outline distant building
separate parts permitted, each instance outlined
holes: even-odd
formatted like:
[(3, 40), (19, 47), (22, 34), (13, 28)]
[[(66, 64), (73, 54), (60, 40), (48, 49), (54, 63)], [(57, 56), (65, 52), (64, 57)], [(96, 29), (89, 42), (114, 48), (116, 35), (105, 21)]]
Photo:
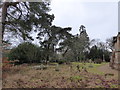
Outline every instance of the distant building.
[(120, 65), (120, 31), (117, 36), (113, 37), (113, 41), (114, 51), (112, 53), (110, 63), (110, 67), (112, 67), (114, 69), (119, 69)]

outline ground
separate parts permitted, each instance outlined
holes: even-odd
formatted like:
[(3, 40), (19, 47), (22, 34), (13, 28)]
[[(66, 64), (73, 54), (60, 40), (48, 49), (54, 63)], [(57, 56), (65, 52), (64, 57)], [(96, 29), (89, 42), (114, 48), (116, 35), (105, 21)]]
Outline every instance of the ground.
[[(58, 66), (54, 64), (52, 65), (48, 65), (48, 68), (44, 70), (38, 70), (33, 66), (37, 66), (35, 65), (21, 65), (13, 67), (8, 71), (4, 71), (3, 74), (3, 88), (52, 88), (50, 87), (55, 88), (117, 88), (118, 76), (117, 71), (113, 70), (110, 68), (108, 63), (96, 64), (95, 64), (85, 63), (87, 64), (75, 62), (71, 64), (73, 65), (67, 65), (63, 64)], [(77, 67), (77, 66), (79, 66), (79, 71)]]
[(114, 74), (115, 75), (111, 77), (108, 79), (117, 78), (118, 78), (118, 71), (113, 69), (110, 67), (109, 68), (109, 63), (108, 63), (104, 65), (103, 65), (100, 67), (98, 67), (98, 70), (101, 72)]

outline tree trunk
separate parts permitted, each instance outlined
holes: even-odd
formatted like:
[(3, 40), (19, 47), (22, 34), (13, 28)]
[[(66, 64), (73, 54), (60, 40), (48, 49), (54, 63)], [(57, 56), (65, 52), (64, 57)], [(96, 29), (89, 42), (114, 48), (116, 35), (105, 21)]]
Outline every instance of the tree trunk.
[(49, 61), (49, 55), (47, 55), (46, 64), (47, 66), (47, 62)]
[(7, 8), (10, 6), (14, 6), (15, 8), (18, 3), (19, 5), (19, 2), (4, 2), (2, 6), (2, 42), (3, 40), (5, 28), (5, 22), (7, 15)]
[(4, 33), (5, 27), (5, 21), (7, 14), (7, 8), (9, 3), (8, 2), (4, 2), (2, 8), (2, 42), (3, 40)]

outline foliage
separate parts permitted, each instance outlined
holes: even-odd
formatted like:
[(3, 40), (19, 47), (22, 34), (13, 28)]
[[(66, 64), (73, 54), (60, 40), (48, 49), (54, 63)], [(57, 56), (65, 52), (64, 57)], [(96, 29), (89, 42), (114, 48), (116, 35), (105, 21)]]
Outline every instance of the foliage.
[[(26, 62), (39, 62), (42, 60), (45, 60), (47, 64), (48, 61), (52, 62), (56, 61), (59, 63), (63, 63), (67, 61), (88, 61), (88, 59), (91, 59), (96, 62), (101, 59), (101, 60), (105, 59), (105, 61), (109, 61), (110, 60), (109, 55), (110, 57), (110, 53), (108, 49), (106, 49), (106, 48), (105, 44), (101, 43), (98, 44), (93, 46), (90, 48), (91, 41), (90, 43), (89, 37), (87, 33), (84, 25), (81, 25), (79, 30), (80, 32), (79, 34), (73, 35), (69, 32), (73, 29), (70, 27), (68, 27), (64, 28), (53, 25), (52, 24), (53, 19), (54, 21), (54, 17), (53, 13), (51, 16), (48, 12), (50, 11), (50, 6), (49, 8), (50, 2), (49, 0), (47, 1), (42, 0), (42, 2), (5, 2), (1, 4), (3, 4), (2, 9), (3, 10), (2, 15), (3, 16), (2, 21), (3, 27), (2, 32), (4, 36), (5, 32), (9, 32), (18, 37), (22, 37), (23, 41), (32, 40), (33, 40), (32, 36), (31, 35), (32, 32), (36, 32), (37, 34), (36, 40), (37, 39), (38, 39), (40, 43), (40, 47), (36, 47), (35, 45), (31, 46), (28, 47), (31, 49), (28, 49), (27, 44), (26, 44), (22, 46), (20, 45), (12, 50), (9, 56), (10, 59), (17, 59), (21, 60), (21, 63), (25, 61)], [(111, 49), (111, 39), (110, 39), (106, 42), (110, 47), (109, 49)], [(21, 51), (20, 46), (22, 47), (26, 47), (26, 49), (22, 49)], [(40, 60), (36, 60), (40, 58), (41, 60), (39, 61)], [(33, 52), (29, 51), (32, 50), (33, 50)], [(19, 51), (19, 56), (18, 54)], [(37, 54), (40, 53), (39, 55)]]
[(57, 63), (59, 64), (63, 64), (67, 61), (65, 60), (58, 60)]
[[(3, 75), (7, 74), (5, 78), (4, 77), (2, 82), (3, 84), (3, 88), (36, 88), (69, 88), (97, 88), (101, 87), (108, 88), (118, 88), (118, 77), (112, 77), (115, 79), (111, 79), (111, 77), (107, 77), (107, 80), (104, 75), (92, 73), (90, 72), (87, 73), (83, 71), (77, 73), (74, 67), (71, 72), (71, 69), (70, 71), (68, 65), (59, 65), (59, 70), (61, 71), (55, 71), (56, 67), (49, 68), (45, 70), (39, 70), (39, 71), (35, 69), (33, 65), (30, 65), (25, 67), (22, 65), (21, 65), (11, 68), (7, 73), (3, 72)], [(99, 66), (99, 64), (95, 64), (95, 66), (98, 66)], [(97, 67), (96, 68), (97, 73), (98, 71)], [(75, 64), (74, 66), (76, 66)], [(111, 73), (113, 73), (112, 71)]]
[(76, 81), (84, 79), (84, 77), (82, 76), (72, 76), (74, 77), (70, 77), (71, 82), (72, 81)]
[[(6, 32), (7, 32), (11, 33), (17, 37), (22, 37), (23, 40), (27, 40), (28, 39), (33, 40), (33, 38), (31, 36), (30, 32), (34, 30), (36, 32), (37, 30), (40, 31), (44, 30), (46, 27), (46, 26), (50, 26), (53, 19), (54, 19), (54, 15), (51, 15), (47, 13), (50, 11), (50, 7), (49, 9), (50, 2), (48, 1), (44, 1), (42, 0), (42, 2), (26, 2), (28, 1), (24, 2), (6, 2), (2, 3), (2, 23), (3, 25), (2, 32), (3, 37)], [(10, 39), (9, 37), (8, 39)]]
[(9, 56), (8, 54), (9, 60), (19, 60), (19, 63), (31, 63), (35, 62), (33, 63), (37, 62), (41, 62), (42, 58), (42, 49), (39, 47), (31, 43), (27, 42), (21, 44), (17, 47), (12, 49), (9, 54)]
[(88, 58), (94, 60), (92, 61), (99, 60), (101, 59), (102, 61), (103, 59), (108, 62), (109, 60), (110, 62), (110, 52), (104, 48), (103, 49), (99, 47), (96, 45), (95, 45), (91, 47), (90, 50), (89, 55), (88, 53)]
[[(84, 68), (85, 67), (88, 71), (89, 72), (102, 75), (105, 73), (101, 72), (100, 72), (96, 69), (103, 65), (108, 64), (108, 63), (94, 64), (96, 63), (87, 63), (83, 64), (85, 63), (76, 62), (72, 62), (73, 65), (79, 65), (81, 70), (82, 66)], [(88, 66), (92, 65), (94, 67), (91, 68)]]
[(106, 39), (107, 48), (111, 50), (112, 52), (114, 50), (113, 43), (113, 38), (110, 38)]
[[(64, 49), (63, 50), (63, 57), (64, 59), (68, 59), (70, 61), (76, 61), (85, 60), (86, 58), (85, 54), (84, 53), (88, 50), (89, 46), (89, 38), (87, 33), (85, 29), (81, 30), (80, 31), (80, 36), (79, 34), (72, 36), (74, 37), (69, 37), (63, 40), (64, 41), (60, 43), (60, 48)], [(81, 27), (83, 27), (82, 25)]]
[[(40, 40), (40, 44), (43, 49), (44, 53), (45, 53), (44, 56), (45, 60), (48, 61), (58, 60), (58, 56), (57, 53), (58, 49), (57, 46), (59, 45), (60, 41), (66, 39), (67, 37), (71, 37), (72, 35), (68, 32), (72, 29), (70, 27), (66, 28), (63, 28), (55, 26), (52, 26), (50, 27), (45, 30), (43, 31), (45, 32), (39, 32), (39, 34), (37, 38), (38, 39)], [(41, 38), (44, 38), (44, 39), (41, 40)], [(42, 33), (42, 37), (41, 36)]]

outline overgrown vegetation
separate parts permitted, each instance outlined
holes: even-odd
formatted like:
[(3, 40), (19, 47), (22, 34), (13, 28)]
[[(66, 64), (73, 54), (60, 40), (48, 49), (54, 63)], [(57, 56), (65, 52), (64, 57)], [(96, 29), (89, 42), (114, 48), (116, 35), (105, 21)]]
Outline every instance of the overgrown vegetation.
[(38, 46), (28, 42), (24, 42), (26, 43), (23, 43), (19, 45), (18, 46), (18, 47), (12, 49), (8, 55), (10, 61), (11, 60), (19, 60), (18, 64), (19, 62), (19, 64), (28, 63), (38, 63), (42, 62), (43, 59), (41, 58), (43, 58), (42, 53), (42, 49)]
[[(73, 68), (68, 68), (71, 66), (67, 65), (59, 65), (58, 68), (54, 67), (52, 66), (54, 65), (49, 65), (47, 69), (35, 69), (37, 68), (33, 66), (35, 65), (21, 65), (13, 67), (6, 73), (2, 74), (6, 77), (3, 80), (3, 87), (6, 88), (101, 88), (99, 87), (108, 88), (116, 88), (118, 87), (118, 83), (117, 79), (118, 79), (117, 77), (112, 79), (110, 79), (113, 76), (109, 77), (109, 76), (104, 77), (106, 76), (103, 75), (107, 73), (105, 71), (104, 74), (96, 73), (91, 72), (92, 69), (87, 69), (88, 72), (84, 71), (84, 69), (80, 68), (80, 73), (77, 69), (76, 65), (79, 64), (80, 66), (84, 64), (81, 63), (74, 63), (72, 64)], [(94, 69), (98, 70), (98, 66), (99, 68), (101, 64), (100, 65), (98, 64), (93, 64), (93, 69)], [(86, 67), (91, 63), (87, 63), (87, 64), (83, 66), (87, 66)], [(109, 79), (105, 79), (107, 78), (105, 77), (109, 78)], [(104, 63), (102, 64), (103, 66), (104, 64)], [(111, 71), (110, 73), (112, 73)]]
[(40, 46), (35, 45), (29, 42), (22, 43), (17, 47), (12, 49), (9, 55), (9, 60), (19, 60), (19, 63), (30, 63), (51, 62), (56, 62), (60, 64), (62, 64), (68, 62), (89, 62), (89, 60), (91, 60), (99, 64), (104, 61), (103, 60), (108, 62), (110, 59), (110, 53), (101, 42), (97, 45), (99, 46), (95, 45), (91, 47), (90, 44), (89, 38), (86, 32), (86, 30), (82, 30), (80, 33), (80, 35), (75, 36), (68, 33), (68, 30), (72, 30), (69, 28), (65, 28), (63, 29), (59, 27), (60, 28), (53, 26), (55, 27), (52, 27), (51, 31), (49, 31), (48, 35), (50, 34), (52, 36), (47, 36), (49, 37), (43, 41), (41, 41)]
[[(7, 43), (4, 45), (4, 50), (5, 52), (3, 54), (5, 61), (3, 60), (4, 65), (3, 66), (3, 87), (16, 88), (44, 88), (48, 87), (53, 88), (87, 88), (96, 87), (103, 88), (101, 87), (109, 88), (113, 87), (116, 88), (117, 86), (117, 82), (116, 78), (112, 80), (106, 80), (107, 75), (110, 75), (110, 74), (105, 74), (105, 72), (99, 72), (97, 68), (101, 66), (107, 64), (102, 62), (109, 62), (110, 60), (110, 50), (113, 50), (112, 41), (112, 39), (107, 39), (105, 43), (93, 40), (92, 41), (87, 33), (87, 28), (83, 25), (82, 24), (79, 28), (79, 34), (74, 35), (70, 33), (72, 29), (72, 27), (62, 27), (54, 25), (51, 24), (55, 17), (53, 14), (51, 14), (47, 13), (51, 10), (49, 6), (51, 1), (47, 0), (42, 0), (42, 2), (0, 2), (2, 13), (2, 41)], [(9, 49), (8, 44), (13, 44), (12, 39), (18, 40), (20, 44), (18, 46), (10, 48)], [(31, 42), (35, 40), (39, 40), (39, 45), (34, 44)], [(34, 38), (32, 34), (33, 33), (37, 35)], [(7, 49), (9, 52), (6, 53)], [(111, 74), (111, 75), (111, 78), (113, 74)]]
[[(18, 45), (18, 47), (12, 49), (9, 55), (9, 59), (14, 60), (12, 59), (16, 59), (20, 60), (20, 63), (24, 63), (24, 62), (28, 63), (33, 62), (39, 62), (43, 61), (48, 62), (56, 62), (54, 61), (61, 63), (74, 61), (78, 61), (83, 62), (81, 61), (88, 62), (90, 58), (91, 60), (97, 62), (98, 60), (98, 63), (104, 61), (102, 60), (109, 61), (110, 61), (110, 53), (109, 48), (111, 49), (112, 49), (111, 41), (109, 38), (106, 42), (108, 46), (105, 43), (99, 42), (98, 42), (97, 46), (94, 42), (94, 45), (93, 43), (94, 40), (90, 40), (90, 39), (87, 33), (86, 27), (82, 24), (79, 29), (80, 34), (73, 35), (69, 32), (72, 30), (72, 27), (66, 27), (64, 28), (59, 26), (52, 25), (52, 21), (53, 21), (55, 17), (53, 14), (51, 16), (48, 12), (50, 11), (50, 1), (48, 1), (50, 0), (37, 3), (39, 2), (7, 2), (1, 3), (3, 12), (2, 15), (3, 16), (2, 21), (3, 27), (2, 29), (3, 41), (9, 40), (7, 41), (11, 42), (11, 38), (7, 37), (9, 31), (9, 33), (10, 37), (15, 38), (16, 38), (20, 41), (20, 45)], [(32, 41), (30, 40), (34, 40), (32, 36), (30, 34), (34, 32), (37, 36), (34, 38), (39, 40), (39, 46), (38, 46), (31, 44), (25, 44), (24, 42), (28, 43)], [(110, 48), (105, 47), (109, 47)]]

